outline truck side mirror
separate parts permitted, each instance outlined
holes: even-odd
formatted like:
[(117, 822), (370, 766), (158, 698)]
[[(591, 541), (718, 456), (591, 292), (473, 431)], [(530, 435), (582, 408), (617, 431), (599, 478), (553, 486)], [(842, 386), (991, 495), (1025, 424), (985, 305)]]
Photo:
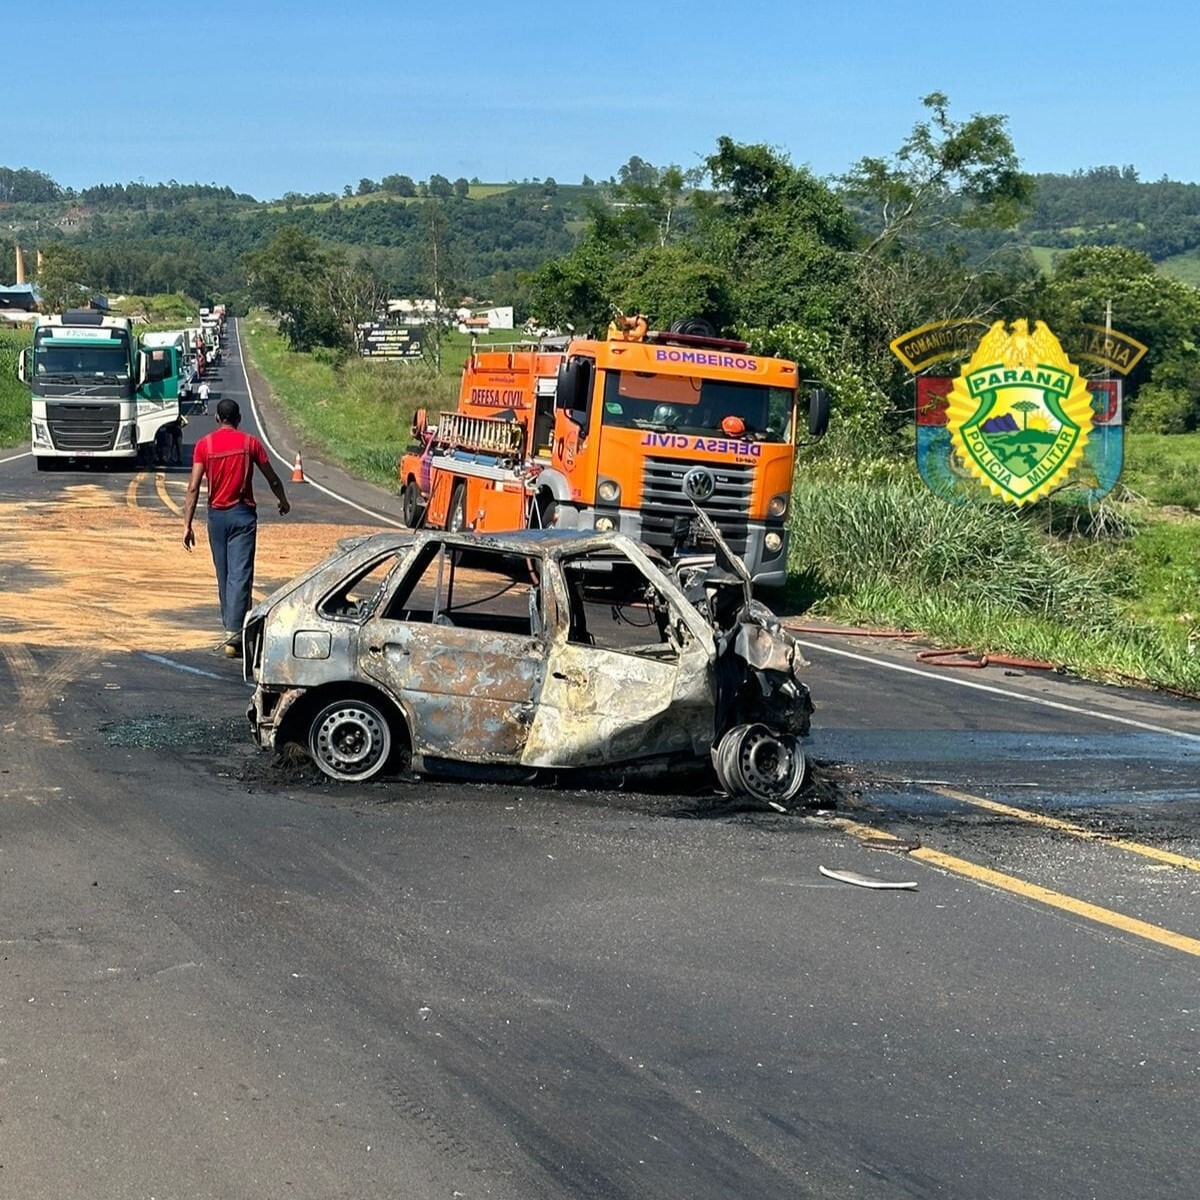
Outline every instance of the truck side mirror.
[(819, 438), (827, 431), (830, 413), (830, 405), (828, 393), (822, 388), (813, 388), (809, 394), (808, 432), (812, 438)]
[(25, 347), (21, 349), (18, 358), (18, 378), (23, 383), (28, 383), (32, 376), (32, 367), (31, 363), (32, 355), (32, 347)]
[(589, 412), (594, 363), (588, 358), (572, 358), (563, 363), (559, 368), (555, 399), (555, 408), (566, 413), (572, 420), (581, 425), (586, 425)]
[(139, 377), (142, 383), (160, 383), (168, 379), (172, 375), (170, 354), (164, 349), (150, 349), (152, 350), (139, 352)]

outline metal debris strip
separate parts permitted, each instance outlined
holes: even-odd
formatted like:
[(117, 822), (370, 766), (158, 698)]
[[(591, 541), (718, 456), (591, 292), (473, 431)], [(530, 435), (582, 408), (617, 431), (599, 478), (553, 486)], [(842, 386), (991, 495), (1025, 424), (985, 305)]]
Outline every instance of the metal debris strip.
[(914, 891), (918, 889), (918, 883), (914, 881), (889, 881), (863, 875), (854, 871), (829, 869), (822, 865), (818, 868), (822, 875), (843, 883), (874, 890), (903, 890)]

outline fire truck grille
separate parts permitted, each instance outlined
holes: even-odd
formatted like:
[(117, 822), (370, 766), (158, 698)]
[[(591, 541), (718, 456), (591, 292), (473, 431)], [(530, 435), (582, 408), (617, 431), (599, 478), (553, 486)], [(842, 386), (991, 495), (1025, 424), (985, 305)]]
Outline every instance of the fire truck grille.
[(108, 451), (114, 448), (118, 429), (120, 407), (116, 404), (83, 404), (46, 401), (47, 419), (53, 447), (63, 451)]
[(689, 472), (701, 467), (712, 476), (712, 495), (695, 501), (719, 530), (733, 551), (740, 555), (746, 553), (748, 540), (747, 525), (754, 484), (754, 468), (750, 466), (651, 457), (646, 460), (643, 475), (643, 498), (642, 537), (649, 544), (669, 552), (674, 546), (673, 532), (676, 518), (682, 516), (689, 518), (689, 533), (683, 549), (703, 548), (712, 543), (697, 520), (684, 484)]

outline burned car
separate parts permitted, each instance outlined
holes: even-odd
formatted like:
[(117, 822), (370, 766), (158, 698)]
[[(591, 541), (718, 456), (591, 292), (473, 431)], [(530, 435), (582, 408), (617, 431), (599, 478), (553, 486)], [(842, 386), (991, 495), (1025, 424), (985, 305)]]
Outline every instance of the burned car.
[(337, 551), (252, 609), (243, 632), (246, 678), (256, 686), (248, 713), (256, 741), (264, 749), (300, 743), (326, 776), (360, 782), (398, 765), (429, 773), (463, 764), (563, 771), (604, 768), (650, 773), (710, 760), (724, 789), (778, 804), (798, 794), (806, 763), (799, 739), (807, 733), (812, 704), (798, 673), (804, 660), (773, 614), (750, 598), (748, 581), (728, 569), (697, 567), (683, 577), (655, 551), (619, 534), (540, 530), (486, 536), (440, 531), (388, 532), (345, 541)]

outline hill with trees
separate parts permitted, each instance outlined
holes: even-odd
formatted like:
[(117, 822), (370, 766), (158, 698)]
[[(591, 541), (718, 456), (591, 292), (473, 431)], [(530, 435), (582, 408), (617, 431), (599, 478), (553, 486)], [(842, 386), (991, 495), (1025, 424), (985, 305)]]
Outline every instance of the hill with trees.
[(635, 155), (606, 183), (560, 184), (551, 178), (496, 186), (437, 174), (420, 181), (399, 172), (345, 186), (341, 195), (292, 193), (268, 203), (214, 184), (99, 184), (75, 192), (31, 168), (0, 168), (0, 262), (9, 263), (18, 238), (30, 267), (43, 249), (48, 282), (121, 294), (183, 293), (194, 298), (265, 303), (280, 313), (294, 345), (346, 347), (356, 322), (388, 295), (430, 294), (514, 304), (519, 316), (586, 330), (603, 327), (614, 309), (647, 311), (660, 324), (695, 314), (801, 360), (808, 375), (832, 382), (844, 415), (858, 414), (855, 436), (885, 436), (912, 409), (909, 381), (886, 347), (895, 334), (933, 320), (963, 316), (993, 319), (1035, 312), (1054, 322), (1101, 321), (1110, 302), (1115, 325), (1152, 347), (1132, 382), (1132, 412), (1156, 428), (1194, 428), (1200, 416), (1198, 292), (1156, 269), (1200, 254), (1200, 184), (1141, 181), (1129, 165), (1031, 177), (1023, 172), (1001, 115), (953, 119), (946, 96), (925, 97), (926, 114), (892, 156), (863, 158), (840, 180), (821, 179), (772, 148), (721, 139), (700, 168), (657, 167)]

